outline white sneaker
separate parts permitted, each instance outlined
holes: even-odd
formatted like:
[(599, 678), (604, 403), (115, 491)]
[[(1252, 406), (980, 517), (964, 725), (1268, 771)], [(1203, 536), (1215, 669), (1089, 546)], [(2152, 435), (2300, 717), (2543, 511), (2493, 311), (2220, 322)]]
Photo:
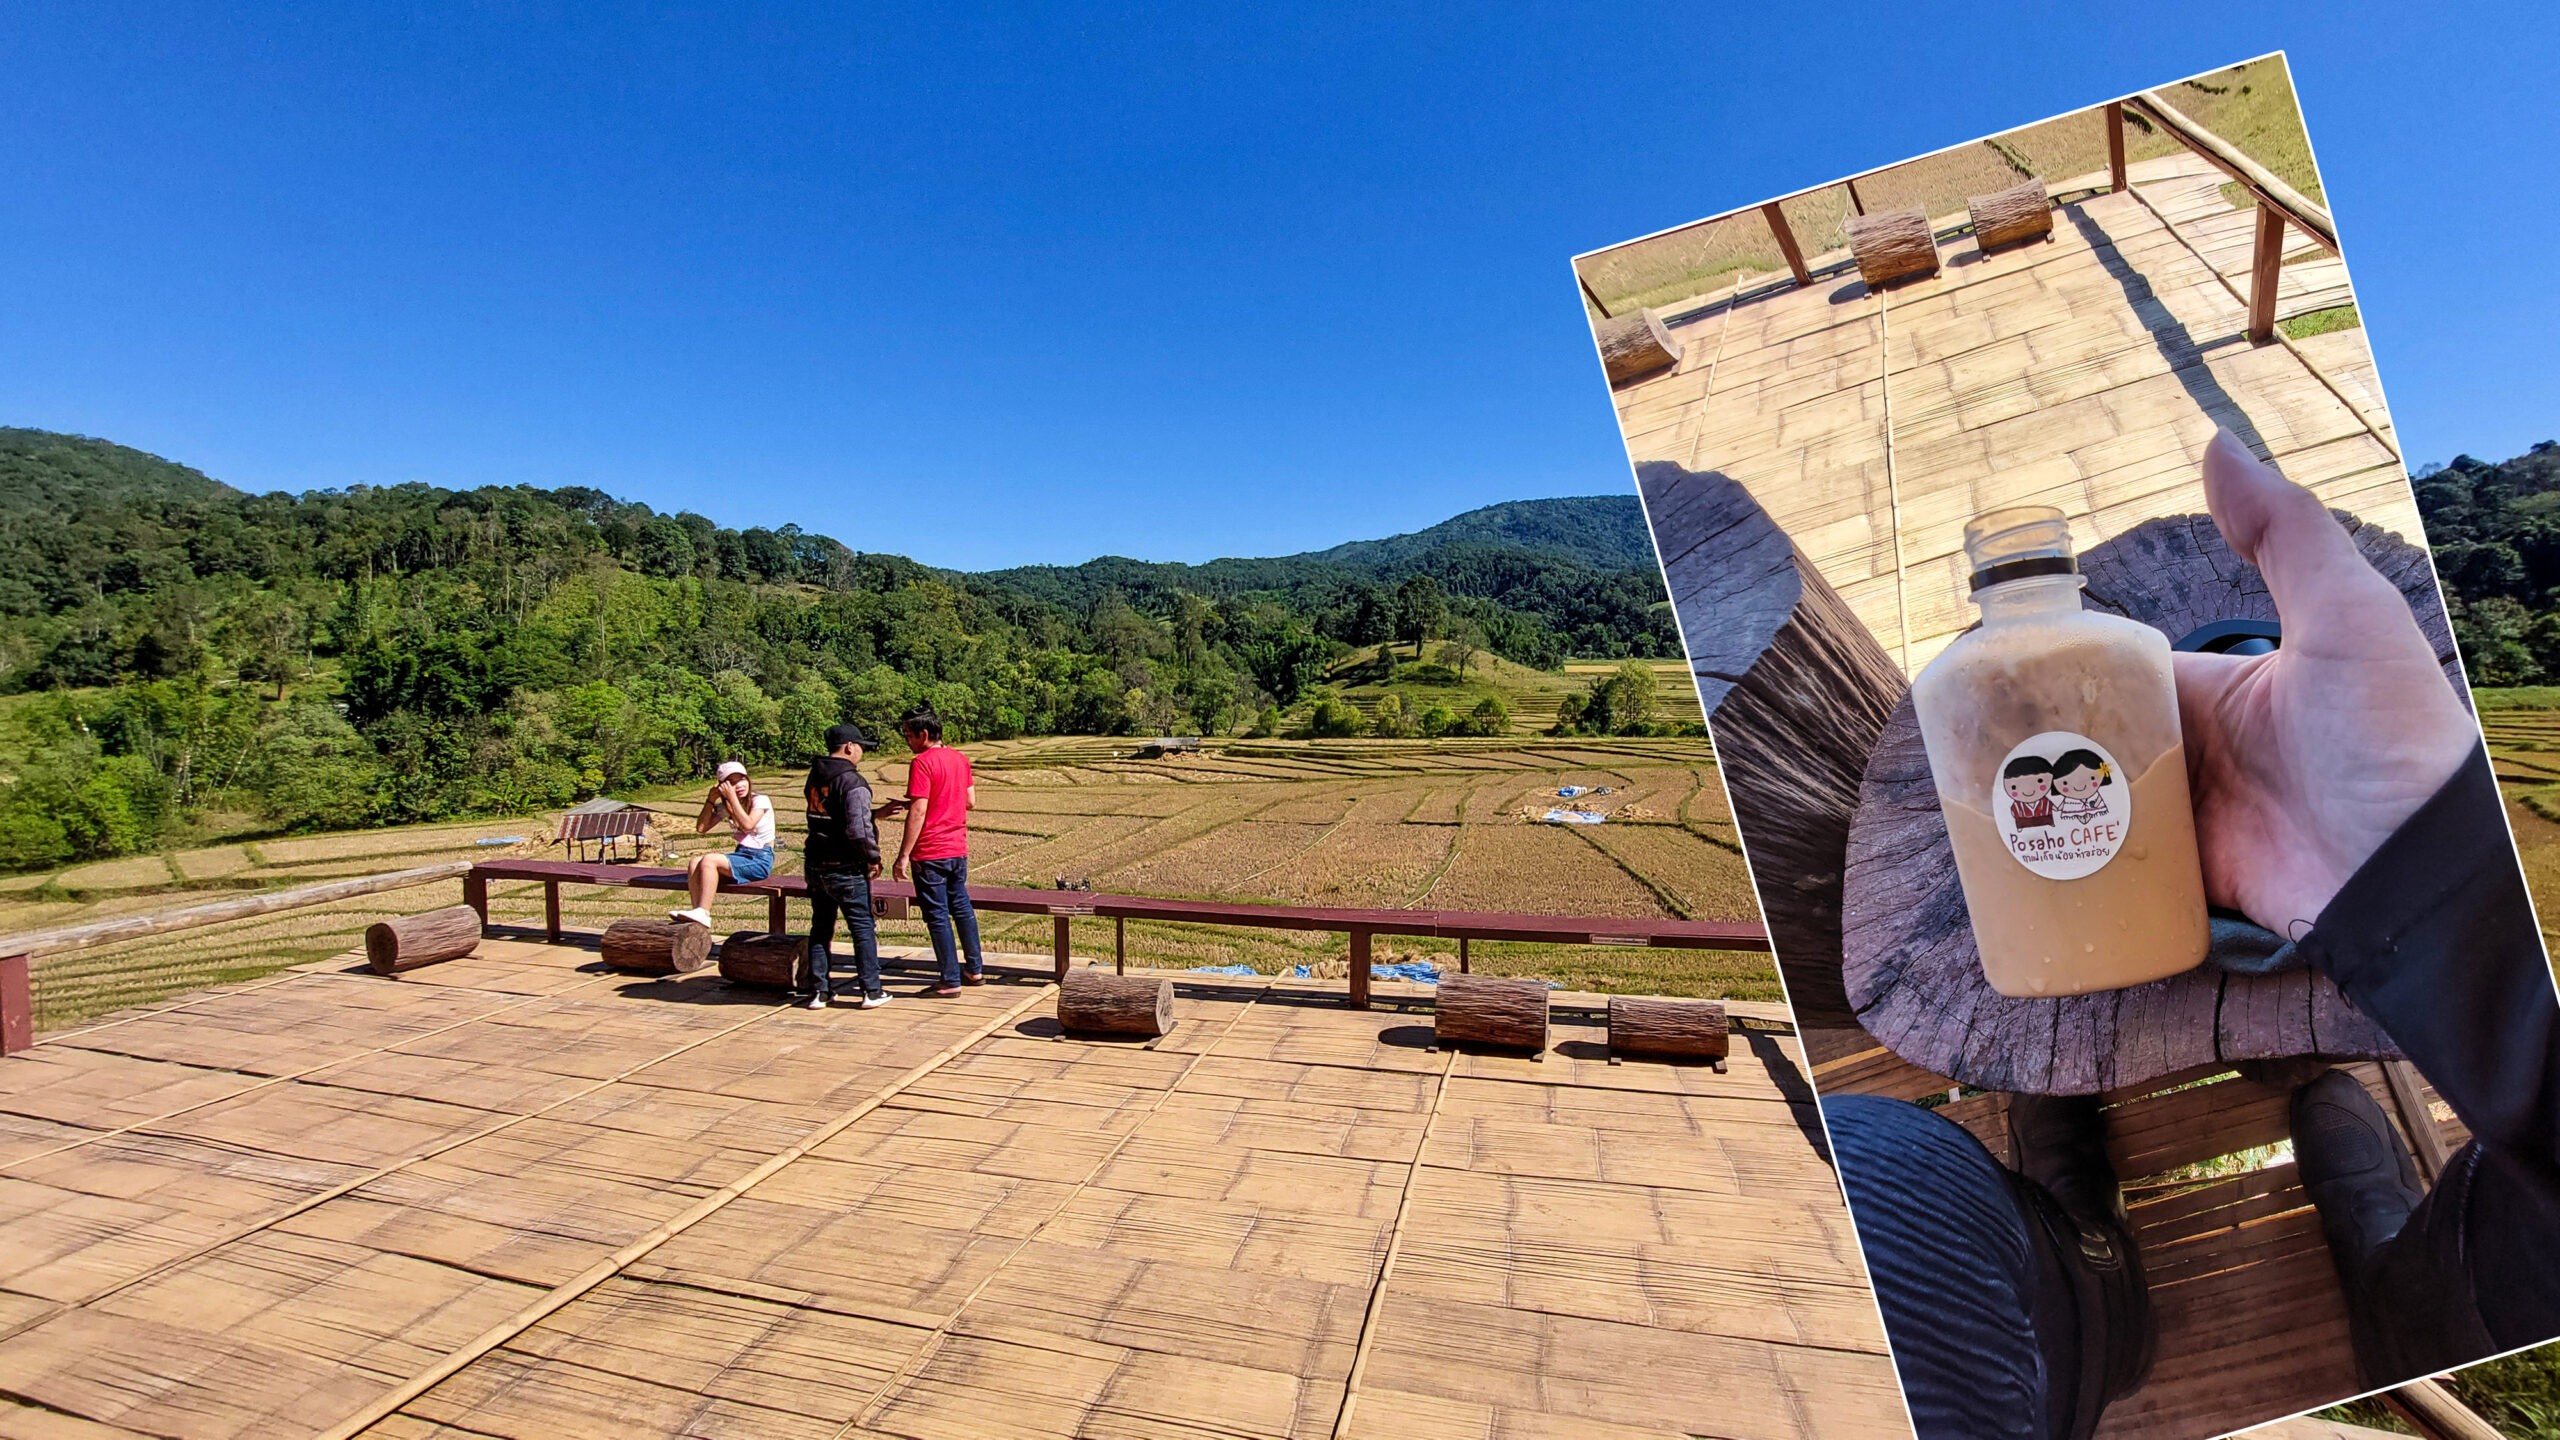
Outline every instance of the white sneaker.
[(858, 1004), (858, 1008), (867, 1010), (880, 1007), (889, 1003), (890, 997), (884, 992), (875, 991), (865, 995)]
[(814, 995), (804, 1002), (805, 1008), (812, 1010), (823, 1010), (829, 1008), (829, 998), (822, 995)]
[(696, 924), (708, 929), (712, 925), (711, 917), (707, 909), (698, 907), (673, 909), (668, 912), (671, 919)]

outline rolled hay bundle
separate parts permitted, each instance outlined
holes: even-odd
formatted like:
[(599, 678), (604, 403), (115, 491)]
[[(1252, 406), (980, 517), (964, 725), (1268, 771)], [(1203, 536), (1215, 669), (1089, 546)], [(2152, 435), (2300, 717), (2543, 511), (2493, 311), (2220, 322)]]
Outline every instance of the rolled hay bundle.
[(732, 934), (719, 947), (717, 963), (721, 977), (732, 984), (768, 988), (792, 988), (797, 982), (806, 951), (807, 936), (758, 931), (743, 931)]
[(365, 946), (369, 966), (375, 973), (388, 975), (472, 954), (483, 935), (480, 914), (467, 903), (427, 912), (378, 922), (366, 929)]
[(2050, 238), (2054, 226), (2049, 196), (2042, 179), (2031, 178), (2014, 187), (1986, 195), (1971, 197), (1968, 203), (1972, 226), (1979, 248), (1985, 253), (2004, 246)]
[(1682, 344), (1670, 334), (1652, 309), (1646, 309), (1597, 321), (1594, 327), (1608, 379), (1612, 385), (1676, 366), (1684, 354)]
[(709, 961), (712, 944), (708, 928), (679, 920), (630, 918), (615, 921), (603, 934), (600, 945), (601, 956), (611, 968), (635, 973), (660, 975), (686, 973), (700, 968)]
[(1879, 212), (1849, 218), (1846, 226), (1861, 278), (1871, 290), (1897, 281), (1935, 275), (1941, 264), (1926, 212), (1916, 208)]
[(1721, 1068), (1729, 1053), (1729, 1024), (1724, 1005), (1717, 1001), (1611, 997), (1607, 1010), (1608, 1043), (1612, 1057), (1707, 1060)]
[(1543, 1052), (1548, 1039), (1549, 989), (1541, 980), (1460, 975), (1444, 977), (1438, 986), (1434, 1018), (1435, 1041), (1440, 1044), (1467, 1043)]
[(1069, 970), (1060, 984), (1056, 1015), (1063, 1030), (1073, 1033), (1154, 1038), (1168, 1033), (1174, 1026), (1173, 985), (1169, 979), (1122, 975), (1098, 969), (1082, 968)]

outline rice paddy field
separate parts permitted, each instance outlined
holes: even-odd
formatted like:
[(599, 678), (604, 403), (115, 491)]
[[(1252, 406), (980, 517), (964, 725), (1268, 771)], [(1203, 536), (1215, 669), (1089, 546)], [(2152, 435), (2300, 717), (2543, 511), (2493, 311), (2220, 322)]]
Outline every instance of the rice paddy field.
[[(1700, 919), (1751, 919), (1757, 912), (1707, 740), (1512, 738), (1470, 740), (1209, 740), (1199, 753), (1139, 761), (1129, 739), (1055, 738), (972, 745), (981, 806), (972, 818), (973, 881), (1048, 888), (1064, 877), (1121, 893), (1336, 906), (1439, 908)], [(549, 855), (547, 816), (229, 843), (0, 880), (0, 935), (205, 902), (236, 893), (492, 854)], [(37, 960), (38, 1026), (51, 1028), (197, 986), (242, 979), (349, 950), (372, 921), (458, 900), (458, 881)], [(1704, 951), (1482, 944), (1470, 949), (1476, 970), (1545, 976), (1575, 989), (1774, 1000), (1782, 994), (1765, 955)], [(1348, 964), (1344, 937), (1132, 922), (1127, 937), (1130, 963), (1176, 968), (1242, 964), (1267, 973), (1302, 963), (1338, 977)], [(664, 912), (667, 894), (597, 887), (566, 891), (563, 912), (572, 925), (597, 928), (621, 916)], [(987, 915), (982, 920), (989, 950), (1047, 955), (1046, 917)], [(777, 806), (784, 872), (800, 868), (798, 775), (758, 776)], [(688, 833), (699, 790), (633, 797), (671, 811), (679, 859), (726, 844)], [(539, 923), (539, 886), (494, 886), (493, 919)], [(1455, 943), (1379, 937), (1374, 959), (1455, 961)], [(739, 897), (719, 906), (720, 933), (762, 925), (763, 902)], [(904, 751), (862, 765), (881, 794), (904, 792)], [(1079, 953), (1109, 956), (1109, 926), (1091, 921), (1077, 929)], [(922, 947), (923, 927), (913, 921), (884, 924), (885, 945)], [(1601, 824), (1549, 824), (1540, 817), (1557, 806), (1606, 815)], [(1571, 785), (1610, 792), (1567, 800), (1554, 793)]]
[(2479, 689), (2475, 693), (2494, 768), (2507, 801), (2508, 814), (2539, 915), (2547, 949), (2560, 940), (2553, 927), (2560, 922), (2560, 689), (2512, 690)]

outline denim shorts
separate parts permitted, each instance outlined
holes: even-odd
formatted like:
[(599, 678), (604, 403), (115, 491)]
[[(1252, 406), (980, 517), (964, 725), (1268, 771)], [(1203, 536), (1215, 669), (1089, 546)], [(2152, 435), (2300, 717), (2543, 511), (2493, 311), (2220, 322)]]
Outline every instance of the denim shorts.
[(774, 864), (774, 852), (770, 849), (739, 848), (730, 852), (730, 879), (736, 883), (749, 883), (764, 880), (771, 875)]

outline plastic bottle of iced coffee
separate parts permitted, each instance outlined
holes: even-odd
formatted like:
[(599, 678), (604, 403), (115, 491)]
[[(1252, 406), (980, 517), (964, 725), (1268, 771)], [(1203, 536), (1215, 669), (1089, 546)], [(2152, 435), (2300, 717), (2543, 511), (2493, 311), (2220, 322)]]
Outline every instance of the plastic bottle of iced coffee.
[(1981, 623), (1949, 646), (1914, 681), (1915, 706), (1986, 977), (1995, 990), (2010, 996), (2060, 996), (2134, 985), (2192, 969), (2207, 953), (2208, 925), (2168, 643), (2158, 631), (2129, 619), (2084, 610), (2067, 520), (2059, 510), (2034, 505), (1991, 511), (1966, 526), (1965, 547)]

